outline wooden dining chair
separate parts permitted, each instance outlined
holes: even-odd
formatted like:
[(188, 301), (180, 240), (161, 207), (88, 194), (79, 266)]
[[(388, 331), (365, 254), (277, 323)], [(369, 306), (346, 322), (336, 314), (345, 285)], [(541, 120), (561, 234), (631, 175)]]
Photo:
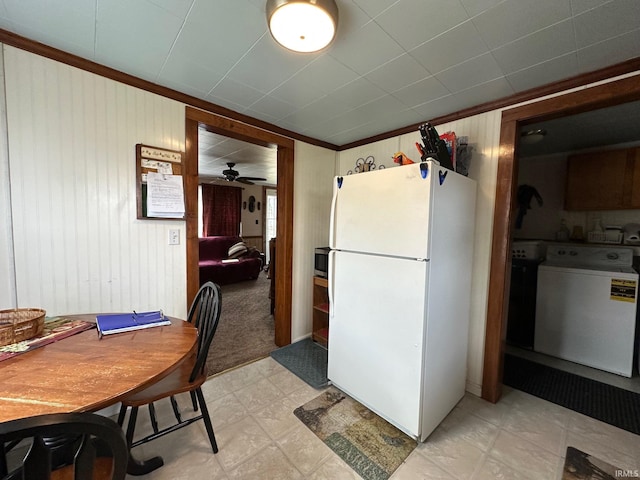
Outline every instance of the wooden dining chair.
[[(199, 420), (203, 420), (207, 431), (213, 452), (217, 453), (218, 449), (211, 421), (201, 388), (207, 378), (206, 363), (208, 352), (219, 322), (221, 309), (221, 298), (220, 287), (212, 282), (207, 282), (199, 290), (189, 310), (188, 321), (194, 324), (198, 331), (197, 351), (170, 374), (144, 390), (127, 397), (123, 400), (118, 419), (119, 424), (123, 426), (127, 410), (131, 409), (126, 430), (126, 438), (130, 448), (143, 444), (189, 425)], [(176, 419), (173, 425), (160, 429), (156, 418), (154, 402), (167, 398), (170, 400)], [(133, 441), (138, 409), (145, 404), (149, 407), (153, 432), (143, 438)], [(189, 392), (195, 412), (200, 408), (200, 415), (183, 419), (179, 411), (175, 395)]]
[[(126, 475), (129, 451), (123, 431), (117, 423), (103, 416), (92, 413), (63, 413), (29, 417), (10, 421), (0, 424), (0, 480), (18, 480), (22, 479), (37, 480), (123, 480)], [(28, 450), (20, 462), (22, 450)], [(16, 448), (13, 452), (7, 453), (12, 448)]]

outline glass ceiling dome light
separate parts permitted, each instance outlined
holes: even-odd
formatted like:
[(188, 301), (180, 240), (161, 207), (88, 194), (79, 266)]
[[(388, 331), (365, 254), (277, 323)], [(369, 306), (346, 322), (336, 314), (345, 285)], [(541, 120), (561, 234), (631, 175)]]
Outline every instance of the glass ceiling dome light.
[(326, 47), (333, 39), (337, 30), (338, 18), (338, 10), (335, 0), (267, 0), (266, 7), (267, 18), (270, 32), (276, 41), (286, 48), (298, 52), (316, 52)]

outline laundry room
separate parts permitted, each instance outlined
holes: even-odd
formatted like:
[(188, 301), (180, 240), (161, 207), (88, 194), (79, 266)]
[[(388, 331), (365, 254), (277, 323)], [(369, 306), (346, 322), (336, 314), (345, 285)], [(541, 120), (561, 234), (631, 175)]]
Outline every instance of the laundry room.
[(632, 392), (640, 393), (639, 358), (640, 328), (638, 310), (640, 255), (640, 106), (637, 102), (617, 106), (521, 127), (518, 161), (518, 177), (513, 223), (511, 272), (506, 341), (505, 384), (517, 387), (524, 370), (514, 359), (530, 361)]

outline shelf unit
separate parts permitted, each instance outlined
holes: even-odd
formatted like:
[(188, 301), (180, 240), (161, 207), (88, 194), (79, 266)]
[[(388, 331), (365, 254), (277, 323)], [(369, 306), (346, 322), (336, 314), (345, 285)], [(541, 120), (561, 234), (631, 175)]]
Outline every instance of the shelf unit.
[(313, 305), (312, 340), (325, 347), (328, 347), (329, 312), (328, 287), (328, 280), (325, 278), (313, 276)]

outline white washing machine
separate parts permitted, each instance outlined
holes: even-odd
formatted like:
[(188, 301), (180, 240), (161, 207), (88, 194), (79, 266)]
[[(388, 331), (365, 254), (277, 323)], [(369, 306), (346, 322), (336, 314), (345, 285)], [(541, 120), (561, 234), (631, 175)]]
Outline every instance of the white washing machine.
[(638, 293), (638, 273), (632, 269), (633, 249), (624, 247), (586, 246), (564, 244), (549, 244), (547, 248), (546, 260), (538, 268), (534, 350), (543, 353), (627, 377), (632, 377), (636, 329), (636, 317)]

